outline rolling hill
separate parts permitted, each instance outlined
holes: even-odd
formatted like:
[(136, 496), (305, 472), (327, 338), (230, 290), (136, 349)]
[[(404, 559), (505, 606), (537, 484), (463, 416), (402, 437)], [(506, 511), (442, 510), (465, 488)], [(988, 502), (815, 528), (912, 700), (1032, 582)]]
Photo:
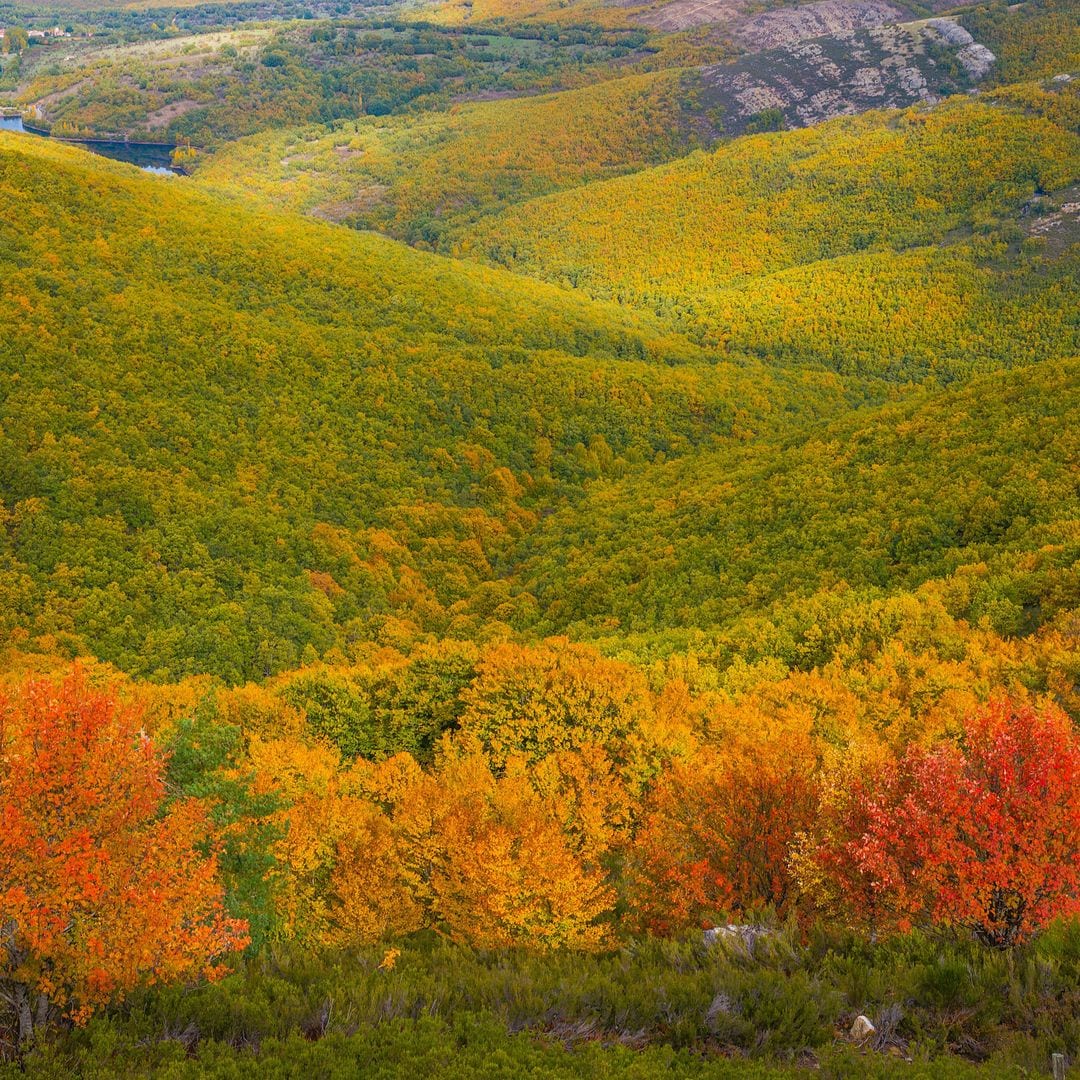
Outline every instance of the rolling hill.
[[(766, 612), (782, 626), (815, 593), (842, 587), (869, 595), (909, 592), (932, 578), (966, 577), (968, 586), (955, 586), (955, 614), (976, 624), (983, 617), (1001, 634), (1025, 633), (1080, 603), (1080, 501), (1077, 481), (1080, 360), (1075, 359), (977, 376), (962, 386), (916, 395), (768, 444), (701, 452), (678, 462), (648, 468), (626, 480), (593, 484), (586, 501), (549, 518), (522, 543), (519, 581), (536, 598), (544, 630), (607, 636), (620, 632), (661, 635), (664, 628), (717, 629), (735, 625), (732, 637), (740, 641), (739, 621)], [(743, 647), (757, 632), (742, 625)]]
[(948, 0), (647, 0), (463, 0), (378, 4), (326, 0), (151, 6), (71, 3), (80, 32), (58, 44), (11, 34), (0, 63), (3, 100), (35, 103), (56, 132), (117, 130), (200, 143), (180, 150), (188, 175), (156, 175), (26, 132), (0, 135), (0, 1080), (61, 1076), (583, 1078), (927, 1078), (1055, 1075), (1080, 1038), (1080, 87), (1075, 0), (947, 5)]
[[(399, 610), (417, 631), (473, 633), (504, 600), (491, 565), (543, 509), (575, 496), (589, 477), (755, 432), (841, 404), (845, 391), (825, 377), (769, 377), (756, 363), (723, 363), (652, 321), (499, 271), (452, 263), (387, 240), (275, 214), (254, 213), (190, 187), (27, 136), (4, 135), (0, 148), (0, 196), (8, 222), (2, 253), (6, 333), (0, 346), (4, 387), (0, 477), (5, 495), (3, 593), (8, 633), (48, 636), (146, 674), (211, 671), (232, 680), (248, 678), (372, 635)], [(496, 621), (526, 618), (511, 603)]]
[(517, 202), (669, 160), (711, 140), (715, 134), (700, 103), (699, 86), (688, 72), (677, 70), (625, 77), (555, 94), (459, 104), (450, 110), (269, 133), (234, 143), (207, 162), (197, 173), (197, 183), (218, 190), (432, 245), (439, 245), (442, 232)]
[(951, 379), (988, 364), (1072, 355), (1077, 349), (1074, 304), (1076, 252), (1068, 241), (1045, 247), (1031, 223), (1067, 204), (1080, 170), (1080, 144), (1067, 113), (1076, 91), (1062, 90), (1034, 86), (1007, 104), (958, 99), (934, 108), (842, 118), (804, 130), (749, 137), (655, 168), (590, 186), (588, 200), (561, 193), (509, 208), (460, 234), (455, 251), (664, 317), (701, 340), (769, 357), (782, 365), (807, 361), (899, 379), (935, 374)]

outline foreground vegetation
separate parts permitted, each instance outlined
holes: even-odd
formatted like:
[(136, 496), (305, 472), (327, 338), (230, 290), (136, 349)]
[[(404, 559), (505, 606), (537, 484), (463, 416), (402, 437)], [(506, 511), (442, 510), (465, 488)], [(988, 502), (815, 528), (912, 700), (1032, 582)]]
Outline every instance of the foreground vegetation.
[[(730, 1057), (818, 1064), (839, 1076), (869, 1055), (868, 1074), (891, 1075), (890, 1056), (924, 1063), (923, 1075), (947, 1075), (956, 1055), (1004, 1069), (1033, 1067), (1076, 1039), (1080, 744), (1073, 721), (1053, 704), (1028, 704), (1026, 690), (981, 706), (925, 668), (904, 724), (876, 729), (864, 713), (874, 698), (855, 663), (845, 700), (837, 670), (709, 690), (705, 671), (684, 682), (685, 661), (651, 677), (567, 642), (476, 650), (450, 642), (410, 658), (381, 655), (368, 669), (299, 671), (270, 689), (223, 690), (199, 680), (164, 688), (131, 683), (100, 667), (26, 678), (42, 658), (7, 656), (9, 688), (0, 703), (6, 771), (0, 782), (0, 856), (7, 935), (0, 985), (7, 1044), (30, 1074), (245, 1075), (267, 1067), (284, 1076), (303, 1065), (341, 1070), (370, 1055), (390, 1074), (429, 1060), (450, 1075), (506, 1075), (527, 1066), (541, 1075), (637, 1075), (661, 1065), (680, 1075), (728, 1075)], [(745, 925), (713, 942), (691, 932), (731, 913)], [(873, 1016), (871, 1033), (843, 1035), (859, 1013)], [(221, 982), (199, 991), (168, 987), (201, 976)], [(768, 1064), (759, 1075), (796, 1075)], [(479, 1063), (498, 1051), (495, 1074)], [(111, 1001), (106, 1021), (86, 1023)], [(57, 1024), (66, 1036), (42, 1041)]]
[[(936, 1078), (1043, 1075), (1051, 1054), (1075, 1043), (1078, 932), (1075, 924), (1061, 924), (1033, 945), (1005, 958), (961, 943), (914, 936), (875, 946), (818, 930), (803, 944), (787, 929), (760, 941), (751, 954), (738, 946), (704, 946), (697, 940), (635, 942), (607, 956), (509, 957), (424, 938), (403, 942), (390, 969), (381, 948), (252, 962), (221, 983), (193, 992), (140, 995), (122, 1012), (30, 1054), (13, 1076), (288, 1076), (300, 1073), (393, 1077), (422, 1072), (433, 1077), (669, 1077), (771, 1080), (811, 1076)], [(873, 1017), (879, 1032), (860, 1046), (846, 1031), (858, 1012)], [(942, 1052), (951, 1048), (982, 1059), (981, 1065)]]

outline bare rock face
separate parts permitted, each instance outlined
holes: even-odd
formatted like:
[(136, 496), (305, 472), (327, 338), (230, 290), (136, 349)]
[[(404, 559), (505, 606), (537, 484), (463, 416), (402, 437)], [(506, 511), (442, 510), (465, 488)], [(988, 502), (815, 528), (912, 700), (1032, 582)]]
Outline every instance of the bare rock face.
[(769, 11), (753, 16), (737, 26), (734, 36), (743, 44), (752, 49), (771, 49), (800, 41), (853, 30), (874, 27), (899, 21), (906, 17), (904, 11), (887, 0), (819, 0), (801, 7)]
[(986, 47), (974, 41), (970, 33), (950, 18), (935, 18), (927, 21), (925, 25), (927, 33), (938, 39), (943, 43), (955, 49), (957, 58), (973, 81), (981, 80), (988, 74), (996, 60), (995, 55)]
[[(944, 95), (966, 91), (991, 70), (996, 57), (952, 19), (938, 18), (919, 22), (845, 30), (825, 36), (798, 40), (724, 64), (709, 66), (700, 71), (703, 104), (722, 110), (725, 134), (734, 136), (761, 126), (758, 118), (768, 111), (774, 127), (778, 111), (787, 127), (801, 127), (875, 108), (899, 108), (922, 102), (934, 103)], [(749, 32), (767, 36), (780, 18), (808, 14), (805, 26), (814, 25), (831, 0), (794, 10), (767, 12), (747, 22)], [(960, 77), (939, 62), (942, 48), (953, 53), (964, 73)], [(886, 4), (864, 10), (865, 19), (885, 15)]]
[(953, 20), (942, 18), (927, 20), (926, 28), (931, 31), (946, 44), (959, 48), (973, 44), (973, 39), (969, 32)]
[[(726, 26), (740, 43), (752, 49), (768, 49), (813, 37), (898, 22), (913, 17), (911, 1), (897, 0), (815, 0), (801, 5), (797, 0), (786, 0), (792, 5), (756, 13), (748, 12), (754, 5), (752, 0), (669, 0), (649, 10), (635, 15), (634, 22), (665, 31), (679, 31), (707, 25)], [(928, 7), (933, 11), (943, 11), (977, 3), (981, 0), (926, 0), (917, 7)], [(605, 0), (607, 7), (634, 7), (642, 0)]]
[(958, 51), (957, 57), (971, 78), (976, 81), (983, 79), (990, 71), (996, 61), (996, 56), (986, 47), (978, 43), (973, 43)]

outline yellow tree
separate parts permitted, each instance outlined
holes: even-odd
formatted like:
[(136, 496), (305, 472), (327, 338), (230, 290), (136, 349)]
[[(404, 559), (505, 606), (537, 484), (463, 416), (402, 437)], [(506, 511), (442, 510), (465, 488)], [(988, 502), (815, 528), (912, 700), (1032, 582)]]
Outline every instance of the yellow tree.
[(286, 935), (335, 945), (366, 942), (418, 928), (421, 913), (405, 884), (402, 858), (388, 818), (375, 803), (350, 789), (336, 751), (323, 746), (309, 746), (294, 740), (253, 740), (250, 751), (258, 791), (273, 791), (285, 804), (278, 815), (285, 830), (274, 851), (279, 863), (277, 889)]
[(461, 695), (465, 708), (459, 723), (464, 736), (478, 739), (496, 770), (502, 769), (511, 755), (522, 754), (531, 760), (589, 745), (602, 746), (618, 765), (622, 774), (640, 786), (684, 734), (667, 711), (658, 716), (657, 702), (642, 671), (630, 665), (603, 657), (591, 647), (572, 644), (564, 639), (552, 639), (534, 647), (500, 643), (485, 650), (477, 664), (477, 677)]
[(445, 755), (436, 773), (424, 773), (403, 754), (369, 772), (366, 782), (392, 807), (394, 830), (402, 846), (414, 895), (428, 908), (432, 922), (443, 926), (452, 938), (485, 947), (517, 946), (537, 950), (560, 948), (594, 949), (604, 946), (609, 936), (607, 920), (615, 899), (601, 869), (587, 864), (579, 853), (581, 842), (565, 830), (555, 807), (538, 794), (530, 781), (524, 757), (507, 758), (501, 776), (494, 773), (484, 755), (475, 748)]

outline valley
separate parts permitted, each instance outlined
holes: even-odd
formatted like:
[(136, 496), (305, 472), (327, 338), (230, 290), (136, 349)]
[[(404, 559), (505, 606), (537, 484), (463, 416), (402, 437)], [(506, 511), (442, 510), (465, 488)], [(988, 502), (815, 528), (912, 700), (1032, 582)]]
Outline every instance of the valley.
[(212, 1076), (877, 1078), (1030, 1077), (1080, 1061), (1080, 20), (1071, 1), (780, 0), (410, 0), (406, 2), (0, 2), (0, 1012), (0, 1078)]

